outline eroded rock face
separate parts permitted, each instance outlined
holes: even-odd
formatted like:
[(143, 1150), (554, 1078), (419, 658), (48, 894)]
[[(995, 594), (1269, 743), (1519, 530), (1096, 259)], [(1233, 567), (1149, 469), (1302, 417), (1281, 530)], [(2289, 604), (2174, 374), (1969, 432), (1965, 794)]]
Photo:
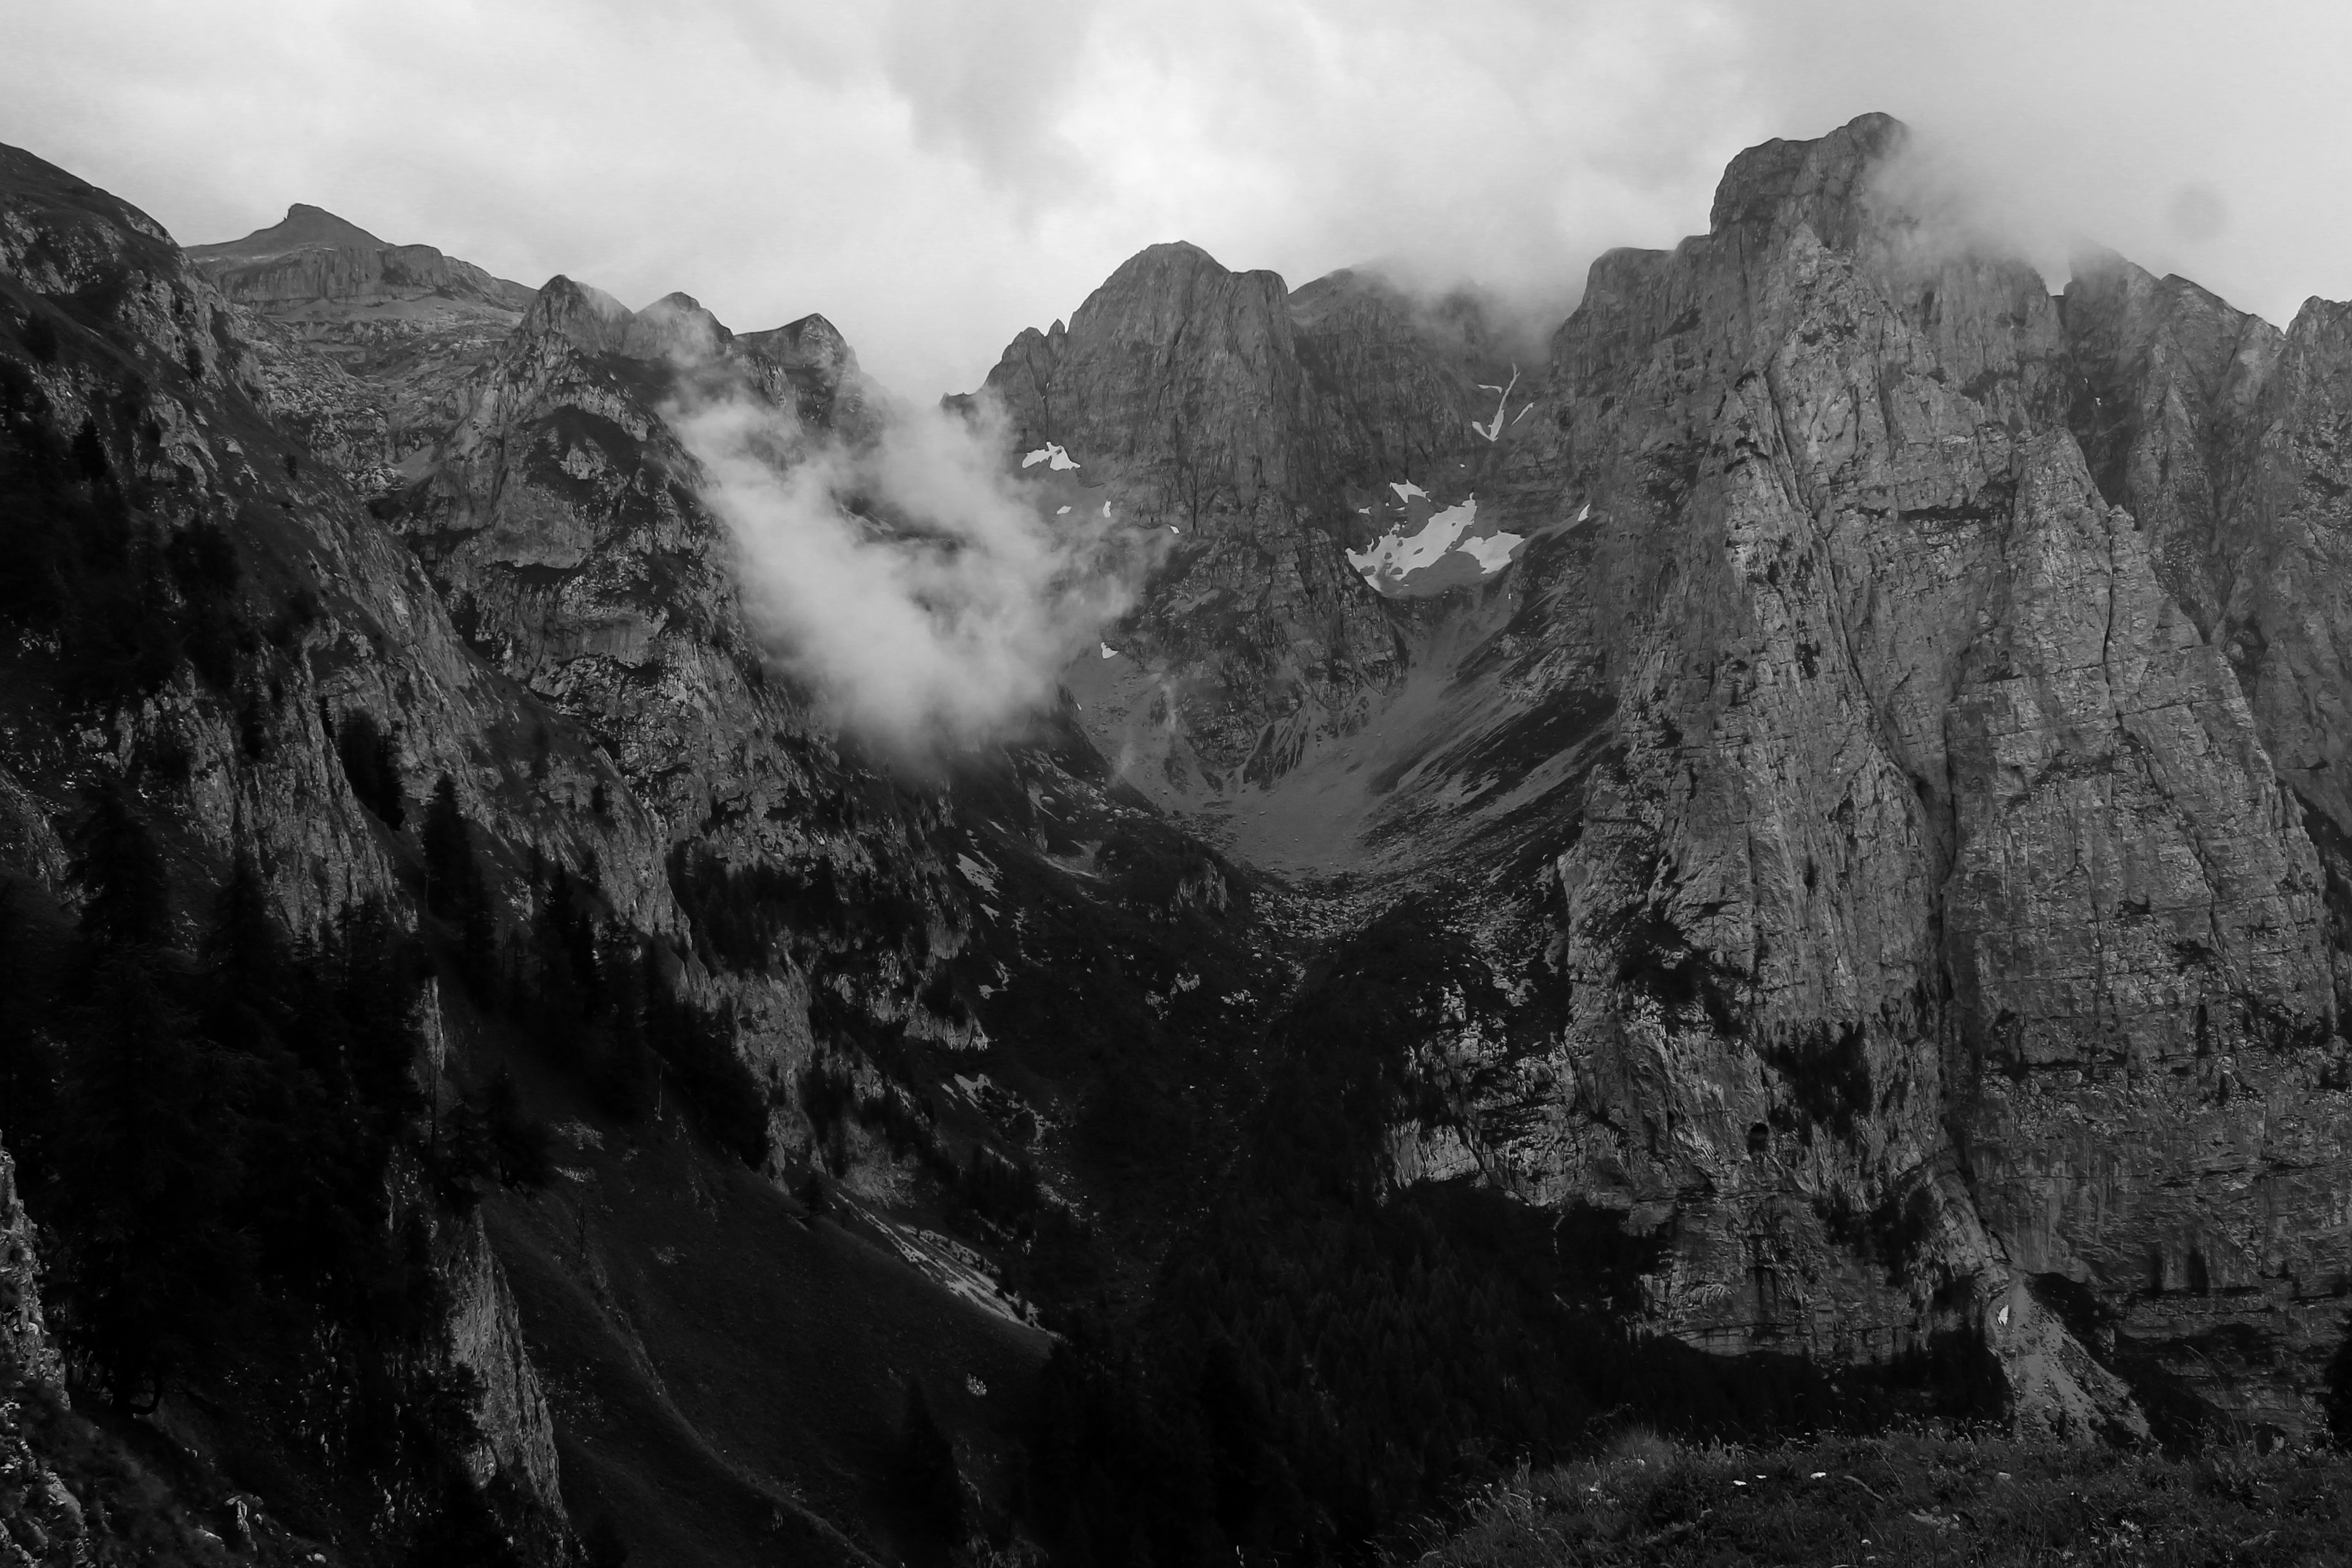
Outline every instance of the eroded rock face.
[(529, 309), (536, 292), (424, 245), (391, 245), (318, 207), (297, 204), (280, 223), (235, 241), (189, 247), (186, 256), (226, 297), (257, 319), (251, 331), (274, 414), (320, 459), (367, 494), (381, 493), (415, 476), (422, 456), (454, 425), (463, 408), (461, 389)]
[(1019, 452), (1059, 448), (1080, 470), (1108, 517), (1167, 537), (1152, 591), (1113, 636), (1127, 662), (1087, 691), (1082, 722), (1128, 780), (1158, 800), (1197, 803), (1286, 774), (1313, 745), (1352, 732), (1401, 671), (1401, 635), (1344, 554), (1380, 531), (1366, 520), (1394, 483), (1455, 501), (1477, 489), (1472, 468), (1490, 446), (1471, 426), (1495, 410), (1495, 395), (1480, 386), (1508, 375), (1475, 304), (1424, 308), (1370, 274), (1336, 273), (1293, 293), (1273, 272), (1231, 273), (1196, 246), (1157, 245), (1127, 262), (1063, 324), (1016, 338), (984, 385), (1010, 414)]
[[(79, 792), (97, 779), (114, 778), (167, 850), (184, 931), (211, 882), (241, 856), (259, 871), (289, 931), (306, 936), (356, 901), (411, 904), (402, 868), (410, 842), (358, 800), (336, 748), (334, 729), (361, 713), (394, 742), (388, 756), (409, 804), (407, 834), (437, 775), (449, 774), (491, 867), (532, 855), (562, 866), (600, 865), (611, 905), (642, 930), (677, 925), (658, 840), (610, 761), (577, 737), (549, 731), (547, 709), (468, 651), (419, 563), (334, 476), (313, 471), (270, 416), (273, 395), (240, 312), (140, 213), (19, 151), (0, 148), (0, 310), (6, 313), (5, 408), (12, 461), (37, 465), (69, 444), (81, 478), (110, 486), (135, 543), (166, 556), (211, 524), (236, 559), (213, 589), (242, 629), (201, 660), (171, 647), (150, 682), (129, 696), (83, 703), (58, 685), (55, 637), (26, 636), (15, 642), (0, 776), (11, 869), (68, 906), (75, 900), (58, 831), (83, 809)], [(487, 1440), (501, 1457), (551, 1454), (550, 1429), (509, 1313), (466, 1329), (467, 1356), (509, 1372), (481, 1415)], [(520, 1463), (524, 1498), (560, 1527), (563, 1510), (550, 1463)], [(494, 1259), (476, 1248), (467, 1289), (493, 1300), (503, 1289)], [(169, 613), (194, 590), (172, 577), (149, 613)]]
[[(2319, 1321), (2345, 1268), (2335, 1214), (2347, 1135), (2338, 1025), (2342, 889), (2326, 779), (2343, 703), (2331, 531), (2340, 521), (2336, 312), (2315, 304), (2284, 337), (2186, 284), (2086, 266), (2061, 310), (2031, 268), (1921, 221), (1883, 174), (1906, 139), (1895, 121), (1869, 116), (1814, 142), (1769, 142), (1730, 165), (1704, 237), (1599, 260), (1526, 416), (1447, 445), (1450, 360), (1370, 326), (1316, 348), (1312, 336), (1375, 306), (1222, 272), (1189, 248), (1146, 252), (1055, 331), (1018, 339), (990, 380), (1032, 440), (1054, 440), (1205, 536), (1157, 578), (1130, 635), (1198, 754), (1234, 758), (1265, 731), (1265, 672), (1220, 665), (1224, 700), (1194, 714), (1171, 679), (1207, 664), (1157, 630), (1209, 605), (1214, 553), (1244, 541), (1300, 574), (1249, 607), (1260, 642), (1314, 653), (1324, 695), (1309, 737), (1254, 774), (1266, 829), (1227, 818), (1242, 854), (1444, 902), (1486, 951), (1503, 1003), (1463, 1005), (1417, 1058), (1453, 1110), (1397, 1131), (1400, 1178), (1487, 1180), (1550, 1205), (1600, 1204), (1668, 1247), (1647, 1310), (1693, 1343), (1878, 1361), (1959, 1332), (1992, 1349), (2025, 1415), (2072, 1431), (2143, 1427), (2117, 1370), (2172, 1377), (2254, 1418), (2299, 1428), (2334, 1329)], [(1528, 547), (1495, 579), (1412, 607), (1380, 604), (1317, 532), (1381, 463), (1470, 488)], [(1318, 388), (1334, 379), (1367, 414), (1351, 438)]]
[(560, 277), (542, 289), (523, 321), (469, 389), (466, 414), (437, 450), (433, 469), (392, 521), (424, 561), (474, 647), (602, 746), (658, 826), (658, 856), (695, 854), (743, 873), (762, 867), (842, 890), (844, 906), (902, 909), (904, 930), (818, 937), (829, 954), (812, 970), (778, 951), (772, 964), (704, 972), (695, 983), (733, 1010), (737, 1047), (769, 1086), (777, 1156), (807, 1149), (812, 1134), (795, 1089), (816, 1047), (806, 1020), (812, 986), (833, 990), (922, 1036), (962, 1029), (911, 1006), (933, 963), (955, 952), (966, 915), (927, 837), (945, 817), (942, 801), (849, 756), (801, 695), (775, 675), (740, 609), (732, 539), (698, 500), (702, 471), (671, 424), (677, 400), (716, 376), (730, 395), (777, 406), (811, 438), (855, 438), (886, 395), (866, 380), (841, 336), (819, 316), (740, 338), (682, 293), (633, 313), (603, 293)]
[(42, 1310), (38, 1260), (32, 1224), (18, 1198), (14, 1159), (0, 1146), (0, 1397), (10, 1395), (20, 1381), (62, 1389), (62, 1376), (56, 1352), (47, 1338)]
[[(1671, 1216), (1682, 1265), (1729, 1292), (1682, 1319), (1682, 1332), (1726, 1346), (1795, 1337), (1825, 1350), (1874, 1319), (1919, 1331), (1949, 1312), (1989, 1334), (1982, 1306), (2010, 1275), (2063, 1277), (2161, 1342), (2179, 1326), (2145, 1303), (2168, 1290), (2242, 1291), (2226, 1313), (2307, 1363), (2244, 1399), (2263, 1416), (2299, 1426), (2313, 1344), (2293, 1303), (2334, 1289), (2299, 1239), (2324, 1232), (2329, 1201), (2293, 1172), (2352, 1131), (2335, 1096), (2314, 1093), (2336, 1049), (2330, 931), (2320, 863), (2223, 651), (2200, 637), (2179, 550), (2100, 494), (2064, 417), (2080, 401), (2064, 330), (2035, 276), (2001, 256), (1926, 247), (1871, 174), (1902, 138), (1883, 118), (1742, 155), (1727, 174), (1710, 233), (1670, 253), (1606, 257), (1558, 342), (1544, 417), (1556, 445), (1525, 458), (1522, 505), (1591, 505), (1599, 624), (1561, 639), (1600, 641), (1613, 679), (1617, 751), (1593, 767), (1573, 846), (1559, 857), (1563, 972), (1574, 988), (1554, 1147), (1533, 1163), (1559, 1189)], [(1932, 1189), (1967, 1225), (1906, 1227), (1894, 1284), (1836, 1280), (1844, 1215), (1902, 1215)], [(2201, 384), (2216, 387), (2266, 352), (2261, 333), (2224, 321), (2202, 342)], [(2063, 1410), (2109, 1403), (2040, 1351), (2018, 1397)], [(2150, 1272), (2150, 1259), (2194, 1249), (2196, 1281)]]

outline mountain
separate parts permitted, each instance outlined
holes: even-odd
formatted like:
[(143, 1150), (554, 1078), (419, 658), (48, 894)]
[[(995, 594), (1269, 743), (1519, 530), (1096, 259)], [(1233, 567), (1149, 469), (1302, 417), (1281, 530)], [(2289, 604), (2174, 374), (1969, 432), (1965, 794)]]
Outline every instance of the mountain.
[[(1327, 1559), (1358, 1553), (1522, 1456), (1567, 1453), (1627, 1418), (1717, 1437), (1961, 1413), (2077, 1440), (2321, 1430), (2341, 1349), (2352, 803), (2335, 775), (2345, 720), (2343, 308), (2315, 301), (2282, 333), (2187, 283), (2086, 255), (2062, 295), (1991, 241), (1954, 238), (1903, 205), (1904, 128), (1871, 116), (1735, 159), (1700, 237), (1601, 258), (1538, 365), (1472, 293), (1429, 299), (1364, 268), (1291, 287), (1179, 243), (1141, 252), (1051, 330), (1021, 332), (949, 428), (1003, 443), (992, 485), (1049, 527), (1113, 539), (1141, 569), (1024, 729), (912, 760), (845, 725), (757, 605), (694, 410), (723, 398), (782, 477), (858, 463), (918, 420), (821, 314), (739, 333), (682, 292), (636, 309), (564, 276), (530, 290), (304, 206), (245, 240), (182, 251), (143, 214), (22, 152), (0, 155), (0, 1383), (21, 1393), (0, 1516), (100, 1552), (206, 1552), (206, 1532), (268, 1561), (873, 1562)], [(862, 538), (912, 526), (857, 494)]]
[(185, 254), (226, 298), (247, 307), (258, 319), (253, 336), (281, 419), (312, 451), (354, 475), (365, 489), (384, 489), (458, 413), (459, 386), (516, 325), (535, 292), (425, 245), (390, 245), (321, 208), (296, 203), (281, 222), (234, 241), (190, 247)]
[[(2339, 1336), (2325, 1176), (2344, 1150), (2340, 801), (2325, 768), (2342, 688), (2327, 550), (2338, 504), (2329, 306), (2315, 301), (2284, 337), (2189, 285), (2096, 260), (2056, 300), (2018, 258), (1929, 237), (1874, 175), (1905, 147), (1898, 123), (1867, 117), (1814, 143), (1768, 142), (1726, 173), (1707, 232), (1669, 252), (1611, 252), (1492, 437), (1433, 348), (1391, 349), (1388, 380), (1451, 392), (1370, 441), (1339, 441), (1299, 347), (1304, 291), (1167, 248), (1132, 261), (1062, 330), (1018, 338), (992, 377), (1023, 427), (1200, 534), (1115, 645), (1135, 666), (1072, 671), (1097, 745), (1243, 861), (1383, 901), (1426, 900), (1480, 950), (1497, 1005), (1464, 1001), (1410, 1047), (1437, 1100), (1395, 1127), (1400, 1176), (1479, 1180), (1559, 1210), (1596, 1205), (1660, 1247), (1645, 1315), (1687, 1343), (1884, 1363), (1955, 1330), (1987, 1344), (2019, 1405), (2064, 1426), (2140, 1426), (2145, 1404), (2184, 1390), (2246, 1419), (2301, 1430)], [(1433, 599), (1382, 601), (1354, 584), (1345, 517), (1384, 479), (1398, 500), (1466, 503), (1516, 552)], [(1168, 792), (1161, 757), (1135, 743), (1139, 710), (1177, 748), (1214, 756), (1211, 791)], [(1438, 527), (1410, 513), (1390, 531), (1403, 553)], [(1237, 598), (1247, 620), (1202, 621)]]

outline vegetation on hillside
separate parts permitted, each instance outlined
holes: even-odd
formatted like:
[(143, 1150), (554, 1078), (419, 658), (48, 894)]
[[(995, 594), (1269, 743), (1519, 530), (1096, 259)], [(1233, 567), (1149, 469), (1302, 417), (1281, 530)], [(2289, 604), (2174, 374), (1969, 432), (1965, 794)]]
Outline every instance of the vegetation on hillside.
[(1225, 1192), (1175, 1243), (1147, 1300), (1129, 1311), (1105, 1305), (1064, 1315), (1034, 1426), (1028, 1522), (1062, 1567), (1362, 1561), (1403, 1525), (1523, 1460), (1574, 1455), (1629, 1408), (1693, 1436), (1735, 1436), (1881, 1424), (1906, 1410), (1980, 1406), (1991, 1394), (1986, 1369), (1966, 1345), (1877, 1377), (1830, 1375), (1796, 1358), (1722, 1359), (1621, 1331), (1612, 1304), (1630, 1295), (1648, 1252), (1598, 1215), (1539, 1212), (1486, 1188), (1392, 1189), (1382, 1166), (1381, 1131), (1418, 1094), (1404, 1052), (1475, 963), (1439, 925), (1408, 906), (1351, 938), (1319, 969), (1276, 1026), (1270, 1082)]
[[(299, 1520), (320, 1509), (375, 1521), (418, 1552), (506, 1561), (508, 1537), (467, 1472), (478, 1390), (444, 1342), (446, 1304), (430, 1258), (438, 1221), (425, 1178), (442, 1160), (427, 1100), (416, 1087), (418, 1001), (426, 972), (420, 946), (376, 904), (350, 908), (324, 931), (297, 940), (278, 926), (254, 868), (240, 860), (203, 914), (193, 950), (178, 943), (167, 869), (152, 837), (120, 784), (95, 785), (72, 838), (82, 910), (68, 931), (44, 924), (32, 900), (13, 889), (0, 941), (6, 1011), (0, 1020), (0, 1135), (17, 1156), (27, 1205), (43, 1225), (51, 1321), (79, 1394), (125, 1416), (153, 1412), (166, 1400), (214, 1412), (232, 1441), (232, 1479), (276, 1493), (275, 1506)], [(289, 1490), (289, 1463), (312, 1468), (312, 1480)]]
[(1398, 1554), (1427, 1568), (1559, 1568), (1563, 1565), (1870, 1564), (1921, 1568), (1942, 1564), (2049, 1565), (2336, 1564), (2352, 1561), (2352, 1458), (2336, 1450), (2262, 1449), (2221, 1440), (2189, 1457), (2037, 1441), (1948, 1427), (1759, 1447), (1683, 1445), (1647, 1436), (1623, 1437), (1604, 1455), (1541, 1472), (1520, 1471), (1479, 1491), (1448, 1529)]

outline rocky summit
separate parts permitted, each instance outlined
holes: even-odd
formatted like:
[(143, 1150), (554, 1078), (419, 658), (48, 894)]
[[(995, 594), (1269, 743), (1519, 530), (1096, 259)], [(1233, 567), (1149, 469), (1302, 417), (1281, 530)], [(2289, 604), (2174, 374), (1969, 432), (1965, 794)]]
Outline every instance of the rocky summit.
[[(1570, 1458), (1625, 1426), (1759, 1441), (1940, 1416), (2011, 1424), (2032, 1443), (2192, 1445), (2216, 1431), (2310, 1442), (2346, 1418), (2352, 1165), (2352, 605), (2340, 567), (2352, 515), (2352, 308), (2313, 300), (2284, 331), (2107, 252), (2079, 256), (2061, 293), (2000, 243), (1911, 206), (1905, 127), (1874, 115), (1734, 160), (1702, 233), (1666, 251), (1608, 251), (1542, 351), (1472, 291), (1431, 298), (1363, 268), (1293, 288), (1181, 243), (1151, 247), (935, 414), (878, 386), (824, 316), (737, 332), (684, 292), (637, 309), (564, 276), (530, 289), (304, 205), (246, 239), (184, 249), (142, 213), (26, 153), (0, 148), (0, 1512), (13, 1562), (1030, 1563), (1360, 1561), (1523, 1459)], [(807, 618), (939, 538), (908, 454), (961, 445), (960, 492), (1034, 522), (1041, 595), (1108, 562), (1119, 580), (1050, 638), (1035, 710), (927, 750), (877, 741), (806, 658)], [(814, 597), (776, 593), (752, 528), (799, 518), (792, 572), (862, 562)], [(868, 662), (911, 658), (877, 623)]]

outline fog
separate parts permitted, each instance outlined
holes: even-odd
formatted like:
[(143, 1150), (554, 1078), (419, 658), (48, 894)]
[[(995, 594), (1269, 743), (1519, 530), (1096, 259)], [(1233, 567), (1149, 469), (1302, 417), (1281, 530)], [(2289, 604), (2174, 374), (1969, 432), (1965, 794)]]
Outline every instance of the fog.
[(801, 427), (790, 411), (755, 395), (722, 368), (706, 368), (662, 414), (700, 465), (698, 494), (735, 539), (745, 607), (768, 650), (815, 694), (829, 721), (903, 762), (920, 763), (983, 741), (1016, 736), (1053, 702), (1059, 670), (1131, 601), (1156, 542), (1090, 508), (1052, 507), (1042, 490), (1004, 466), (1007, 435), (1002, 417), (984, 402), (970, 418), (916, 405), (886, 409), (877, 434), (854, 443)]
[(1428, 286), (1477, 279), (1539, 317), (1566, 310), (1593, 255), (1614, 245), (1665, 245), (1703, 226), (1715, 178), (1738, 148), (1772, 136), (1812, 136), (1870, 109), (1902, 116), (1969, 174), (2058, 282), (2074, 243), (2100, 242), (2283, 321), (2307, 294), (2352, 295), (2352, 100), (2336, 79), (2352, 40), (2352, 11), (2318, 4), (1889, 4), (1883, 0), (1082, 0), (681, 1), (656, 13), (616, 4), (166, 0), (0, 0), (0, 134), (126, 196), (189, 242), (237, 237), (308, 200), (397, 241), (426, 242), (530, 284), (562, 269), (636, 302), (687, 289), (740, 330), (824, 311), (882, 381), (918, 399), (973, 387), (1018, 329), (1066, 316), (1122, 258), (1152, 241), (1190, 237), (1233, 267), (1274, 267), (1293, 282), (1380, 257)]

